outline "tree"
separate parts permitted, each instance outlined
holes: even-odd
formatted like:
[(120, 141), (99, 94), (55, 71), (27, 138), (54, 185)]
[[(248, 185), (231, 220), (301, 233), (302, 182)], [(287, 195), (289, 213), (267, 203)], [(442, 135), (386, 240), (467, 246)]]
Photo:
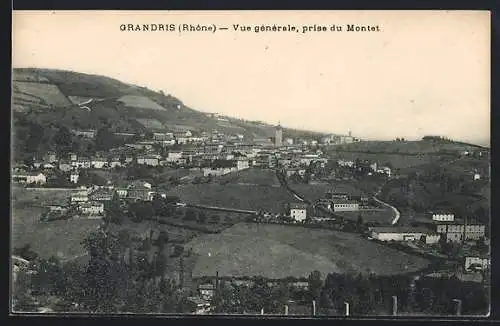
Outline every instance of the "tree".
[(95, 149), (99, 151), (100, 150), (108, 150), (115, 146), (116, 146), (116, 142), (115, 135), (107, 128), (109, 127), (101, 127), (97, 132), (95, 136), (94, 143), (95, 141)]
[(202, 211), (200, 211), (198, 215), (197, 221), (199, 222), (197, 223), (203, 224), (205, 223), (207, 219), (207, 215)]
[(192, 209), (188, 209), (185, 214), (184, 219), (188, 221), (193, 221), (197, 219), (197, 213), (196, 211)]
[(60, 126), (58, 130), (54, 135), (53, 137), (53, 141), (55, 145), (57, 153), (60, 154), (66, 154), (70, 152), (72, 147), (72, 137), (71, 133), (68, 128), (64, 126)]
[(358, 215), (358, 217), (356, 223), (356, 227), (358, 231), (359, 232), (363, 232), (364, 230), (364, 221), (362, 216), (360, 212)]
[(121, 206), (120, 199), (117, 193), (115, 192), (111, 200), (105, 204), (105, 220), (112, 223), (121, 224), (123, 221), (123, 212), (121, 208)]
[(308, 278), (309, 289), (309, 293), (312, 299), (317, 300), (319, 300), (320, 296), (321, 289), (323, 286), (323, 282), (321, 278), (321, 273), (316, 270), (312, 272), (311, 273)]

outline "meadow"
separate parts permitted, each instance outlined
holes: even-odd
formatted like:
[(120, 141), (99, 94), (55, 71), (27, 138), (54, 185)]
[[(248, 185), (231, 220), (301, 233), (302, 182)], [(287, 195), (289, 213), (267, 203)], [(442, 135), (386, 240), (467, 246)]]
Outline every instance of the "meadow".
[(391, 275), (415, 271), (426, 267), (430, 263), (425, 259), (407, 254), (380, 244), (374, 243), (356, 234), (306, 228), (302, 227), (278, 225), (239, 223), (219, 234), (203, 235), (194, 239), (187, 244), (185, 248), (191, 248), (198, 256), (193, 272), (193, 277), (215, 275), (217, 270), (221, 276), (262, 276), (272, 278), (283, 278), (288, 276), (305, 277), (315, 270), (319, 271), (324, 275), (331, 273), (366, 273), (371, 272), (381, 275)]
[(275, 213), (284, 213), (284, 204), (297, 201), (284, 188), (268, 186), (255, 186), (241, 185), (209, 183), (210, 184), (196, 184), (180, 185), (167, 191), (167, 195), (173, 196), (177, 196), (184, 202), (195, 204), (240, 209), (269, 211)]

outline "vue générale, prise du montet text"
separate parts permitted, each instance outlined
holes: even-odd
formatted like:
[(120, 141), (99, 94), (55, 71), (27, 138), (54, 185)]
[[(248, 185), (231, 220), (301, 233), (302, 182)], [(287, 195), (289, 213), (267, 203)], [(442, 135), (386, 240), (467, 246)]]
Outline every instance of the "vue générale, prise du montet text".
[(377, 24), (314, 24), (303, 25), (283, 24), (236, 24), (226, 25), (181, 23), (183, 24), (138, 24), (128, 23), (119, 25), (120, 31), (133, 32), (179, 32), (177, 33), (202, 32), (215, 33), (216, 31), (227, 32), (252, 32), (256, 33), (269, 32), (292, 32), (301, 34), (323, 32), (381, 32), (382, 28)]

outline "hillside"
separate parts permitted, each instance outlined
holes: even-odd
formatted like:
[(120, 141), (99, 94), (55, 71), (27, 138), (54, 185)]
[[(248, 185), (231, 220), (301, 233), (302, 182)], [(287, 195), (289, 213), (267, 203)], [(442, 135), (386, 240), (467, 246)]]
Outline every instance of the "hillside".
[[(104, 125), (110, 126), (113, 131), (124, 132), (165, 131), (171, 129), (188, 129), (200, 131), (211, 131), (215, 129), (221, 132), (231, 134), (243, 134), (247, 139), (271, 137), (274, 133), (274, 126), (266, 124), (231, 118), (223, 119), (214, 118), (188, 107), (179, 99), (169, 94), (154, 91), (147, 88), (124, 83), (115, 79), (102, 76), (50, 69), (22, 68), (13, 68), (13, 103), (12, 108), (17, 115), (26, 114), (31, 119), (43, 125), (58, 122), (72, 129), (98, 129)], [(290, 137), (296, 137), (311, 133), (321, 135), (318, 133), (285, 129), (284, 133)]]
[(483, 148), (482, 146), (455, 141), (441, 141), (419, 140), (417, 141), (364, 141), (341, 145), (334, 148), (335, 151), (357, 152), (374, 153), (379, 153), (409, 155), (432, 154), (443, 154), (461, 151), (474, 151)]

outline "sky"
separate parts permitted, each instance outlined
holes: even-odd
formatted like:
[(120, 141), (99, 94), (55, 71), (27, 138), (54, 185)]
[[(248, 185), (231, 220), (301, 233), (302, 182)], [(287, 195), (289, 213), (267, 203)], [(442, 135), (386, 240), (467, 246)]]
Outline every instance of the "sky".
[[(455, 139), (488, 145), (490, 137), (490, 17), (487, 11), (244, 11), (236, 12), (106, 11), (13, 11), (12, 59), (14, 67), (54, 68), (101, 75), (172, 94), (194, 109), (248, 119), (282, 124), (287, 127), (342, 134), (351, 133), (359, 138), (386, 140), (398, 137), (417, 139), (425, 135), (442, 135)], [(278, 32), (233, 31), (236, 24), (240, 26), (285, 25), (296, 26), (297, 32)], [(120, 31), (121, 24), (175, 24), (175, 31)], [(216, 26), (216, 32), (178, 32), (179, 24)], [(347, 24), (378, 27), (380, 31), (368, 32), (347, 31)], [(342, 31), (329, 31), (333, 25), (342, 27)], [(316, 31), (323, 25), (328, 31)], [(304, 26), (311, 30), (302, 34)], [(218, 27), (229, 27), (225, 31)]]

